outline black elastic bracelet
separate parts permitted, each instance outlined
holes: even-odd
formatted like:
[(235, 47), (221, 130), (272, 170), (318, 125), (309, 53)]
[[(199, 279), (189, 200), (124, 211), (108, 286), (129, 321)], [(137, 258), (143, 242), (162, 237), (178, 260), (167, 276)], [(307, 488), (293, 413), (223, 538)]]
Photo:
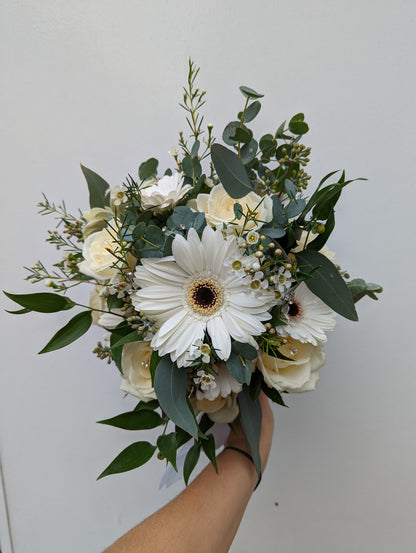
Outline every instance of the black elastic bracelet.
[[(226, 446), (225, 448), (224, 446), (224, 451), (227, 450), (227, 449), (236, 451), (242, 454), (246, 457), (255, 465), (253, 458), (249, 453), (239, 448), (232, 446)], [(260, 473), (257, 484), (256, 485), (254, 489), (254, 491), (256, 490), (260, 483), (262, 478), (262, 474)]]

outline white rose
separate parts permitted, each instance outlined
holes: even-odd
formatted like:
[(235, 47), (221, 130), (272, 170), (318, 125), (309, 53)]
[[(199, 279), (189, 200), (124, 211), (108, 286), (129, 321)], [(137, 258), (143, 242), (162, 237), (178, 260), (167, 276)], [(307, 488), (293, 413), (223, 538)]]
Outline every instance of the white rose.
[(190, 184), (186, 185), (183, 185), (183, 175), (179, 173), (175, 173), (173, 176), (166, 175), (159, 180), (153, 179), (146, 181), (140, 191), (142, 203), (142, 208), (145, 210), (151, 210), (154, 212), (160, 212), (168, 208), (174, 207), (192, 187)]
[(99, 231), (106, 227), (107, 223), (113, 216), (112, 210), (108, 207), (104, 208), (92, 208), (91, 210), (82, 212), (82, 217), (86, 222), (83, 227), (83, 236), (84, 240), (90, 235), (95, 232)]
[(196, 393), (197, 399), (208, 399), (213, 400), (220, 396), (223, 398), (227, 398), (232, 393), (239, 393), (242, 389), (242, 385), (232, 376), (225, 363), (221, 363), (218, 365), (213, 364), (213, 373), (210, 373), (215, 383), (215, 388), (206, 391), (198, 389)]
[(150, 370), (150, 358), (152, 353), (152, 349), (150, 345), (150, 341), (142, 341), (124, 344), (121, 363), (122, 369), (122, 382), (120, 386), (121, 390), (134, 396), (145, 402), (156, 399), (156, 395), (152, 386)]
[(260, 351), (257, 362), (257, 366), (262, 373), (265, 381), (267, 385), (280, 391), (291, 392), (304, 392), (314, 390), (319, 380), (319, 370), (323, 365), (325, 361), (325, 354), (321, 345), (315, 346), (309, 343), (303, 343), (287, 337), (287, 343), (280, 348), (282, 354), (293, 359), (292, 361), (288, 361), (277, 358)]
[(196, 400), (196, 406), (199, 411), (206, 412), (211, 420), (220, 423), (230, 423), (236, 419), (239, 413), (239, 409), (237, 401), (237, 394), (233, 393), (226, 397), (219, 396), (213, 400), (204, 399)]
[(95, 286), (92, 292), (91, 292), (88, 305), (92, 310), (92, 316), (93, 324), (100, 326), (99, 320), (102, 315), (102, 311), (106, 311), (108, 309), (106, 301), (106, 296), (103, 292), (103, 286)]
[[(312, 232), (308, 233), (307, 231), (302, 231), (301, 236), (299, 240), (297, 240), (297, 247), (290, 250), (295, 253), (303, 251), (307, 245), (315, 239), (318, 235)], [(325, 244), (319, 251), (322, 254), (326, 256), (329, 260), (333, 260), (335, 257), (335, 253), (330, 250)]]
[(196, 199), (187, 203), (189, 207), (197, 211), (205, 213), (207, 223), (214, 227), (220, 224), (233, 222), (232, 227), (241, 232), (245, 222), (244, 214), (241, 219), (236, 219), (234, 209), (234, 205), (237, 203), (241, 205), (243, 213), (247, 214), (248, 210), (256, 212), (256, 221), (251, 220), (244, 226), (245, 230), (258, 229), (266, 222), (271, 221), (273, 216), (272, 211), (273, 205), (272, 200), (268, 195), (261, 197), (254, 192), (250, 192), (242, 198), (238, 199), (234, 199), (229, 196), (225, 190), (222, 184), (215, 185), (209, 194), (199, 194)]
[(117, 268), (113, 266), (116, 260), (115, 255), (111, 252), (116, 252), (118, 248), (117, 242), (113, 240), (114, 236), (109, 226), (104, 229), (88, 236), (84, 243), (83, 250), (83, 255), (84, 259), (79, 265), (79, 270), (86, 275), (94, 278), (98, 280), (106, 280), (110, 278), (117, 272)]

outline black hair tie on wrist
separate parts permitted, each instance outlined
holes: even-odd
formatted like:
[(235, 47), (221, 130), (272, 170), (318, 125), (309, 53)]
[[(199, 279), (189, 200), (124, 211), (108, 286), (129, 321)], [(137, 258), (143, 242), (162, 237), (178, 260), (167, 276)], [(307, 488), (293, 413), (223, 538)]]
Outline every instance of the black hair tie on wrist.
[[(232, 446), (227, 446), (225, 447), (224, 447), (223, 451), (227, 450), (227, 449), (236, 451), (242, 454), (246, 457), (255, 465), (253, 457), (247, 452), (239, 448)], [(260, 483), (262, 478), (262, 474), (260, 473), (257, 483), (254, 489), (254, 491), (256, 490)]]

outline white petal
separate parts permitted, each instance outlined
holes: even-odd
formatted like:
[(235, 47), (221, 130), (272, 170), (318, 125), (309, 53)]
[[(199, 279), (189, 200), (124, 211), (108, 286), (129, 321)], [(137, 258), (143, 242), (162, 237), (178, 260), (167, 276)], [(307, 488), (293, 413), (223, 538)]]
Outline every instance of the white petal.
[(229, 358), (231, 351), (231, 341), (230, 336), (226, 327), (221, 317), (216, 317), (208, 321), (207, 326), (207, 330), (212, 340), (212, 344), (217, 354), (221, 359), (226, 360)]

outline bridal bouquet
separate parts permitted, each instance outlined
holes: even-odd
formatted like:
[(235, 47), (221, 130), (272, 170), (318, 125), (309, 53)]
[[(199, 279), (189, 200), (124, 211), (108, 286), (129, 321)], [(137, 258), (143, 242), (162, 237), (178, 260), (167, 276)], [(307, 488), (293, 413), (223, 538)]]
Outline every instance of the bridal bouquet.
[[(28, 280), (35, 283), (43, 281), (52, 291), (30, 294), (5, 294), (21, 307), (16, 314), (34, 311), (48, 313), (83, 308), (47, 342), (40, 354), (67, 346), (88, 331), (92, 324), (102, 327), (105, 333), (93, 352), (118, 368), (121, 378), (121, 390), (140, 399), (135, 409), (99, 422), (132, 431), (160, 428), (156, 443), (136, 440), (116, 457), (99, 477), (130, 470), (144, 464), (155, 454), (178, 470), (178, 449), (183, 450), (181, 467), (186, 483), (199, 458), (201, 449), (216, 467), (216, 448), (213, 425), (232, 422), (239, 417), (257, 469), (260, 474), (259, 441), (261, 413), (258, 397), (261, 390), (273, 401), (284, 406), (283, 394), (314, 390), (319, 379), (319, 370), (325, 360), (323, 346), (338, 314), (354, 322), (358, 319), (354, 303), (366, 295), (375, 300), (382, 287), (359, 278), (353, 279), (334, 262), (334, 254), (325, 246), (335, 226), (335, 207), (345, 187), (353, 181), (336, 171), (325, 176), (311, 194), (306, 193), (310, 178), (306, 170), (311, 150), (300, 141), (309, 129), (301, 112), (257, 140), (248, 126), (261, 110), (260, 93), (241, 85), (244, 102), (235, 120), (225, 126), (221, 143), (214, 138), (212, 125), (205, 126), (201, 111), (206, 93), (194, 85), (199, 69), (190, 60), (188, 79), (181, 105), (187, 114), (190, 136), (180, 132), (178, 146), (171, 150), (174, 168), (160, 173), (158, 159), (151, 158), (141, 163), (136, 176), (128, 175), (123, 184), (113, 187), (93, 171), (81, 165), (89, 190), (90, 208), (76, 216), (69, 214), (64, 203), (57, 206), (45, 199), (39, 203), (42, 214), (53, 214), (59, 223), (46, 239), (64, 254), (51, 270), (39, 261), (29, 269)], [(69, 299), (70, 289), (80, 284), (90, 289), (88, 307)]]

